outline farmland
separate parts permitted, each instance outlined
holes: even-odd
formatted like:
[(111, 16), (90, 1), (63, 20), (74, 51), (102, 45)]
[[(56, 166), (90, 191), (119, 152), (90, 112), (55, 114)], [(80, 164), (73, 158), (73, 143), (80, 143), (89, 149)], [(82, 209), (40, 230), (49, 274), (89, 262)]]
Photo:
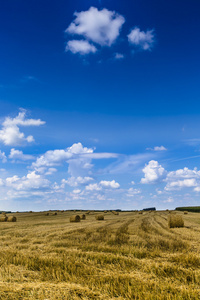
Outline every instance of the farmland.
[(1, 300), (28, 299), (48, 300), (63, 299), (142, 299), (200, 299), (200, 215), (196, 213), (185, 214), (176, 210), (176, 215), (181, 215), (184, 220), (184, 228), (168, 228), (169, 211), (144, 212), (140, 214), (136, 212), (120, 212), (118, 216), (110, 212), (104, 213), (104, 220), (96, 220), (97, 212), (91, 212), (82, 222), (72, 223), (68, 222), (74, 212), (64, 211), (54, 215), (50, 212), (48, 217), (45, 212), (31, 213), (13, 213), (17, 218), (17, 223), (0, 222), (0, 290)]

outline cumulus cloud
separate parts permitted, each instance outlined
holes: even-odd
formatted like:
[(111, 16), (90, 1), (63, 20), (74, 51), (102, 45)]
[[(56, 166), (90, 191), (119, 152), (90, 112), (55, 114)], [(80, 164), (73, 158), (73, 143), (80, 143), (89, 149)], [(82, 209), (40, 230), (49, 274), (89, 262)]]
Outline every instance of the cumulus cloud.
[(135, 28), (131, 30), (131, 31), (128, 35), (128, 40), (130, 44), (134, 46), (143, 50), (151, 50), (152, 47), (154, 43), (154, 30), (148, 30), (145, 32), (140, 30), (140, 28), (136, 27)]
[(74, 14), (76, 18), (69, 26), (66, 30), (67, 33), (80, 35), (85, 37), (85, 38), (94, 42), (102, 46), (111, 46), (115, 41), (119, 35), (121, 28), (125, 21), (124, 17), (118, 14), (114, 11), (110, 11), (106, 9), (99, 10), (95, 7), (91, 7), (88, 11), (76, 12)]
[(62, 184), (68, 184), (69, 186), (76, 187), (80, 185), (86, 185), (90, 182), (94, 180), (92, 177), (83, 177), (79, 176), (77, 177), (71, 177), (66, 180), (64, 179), (62, 180)]
[(14, 149), (16, 148), (12, 148), (10, 152), (9, 158), (15, 160), (21, 160), (23, 161), (32, 160), (36, 158), (32, 155), (30, 155), (24, 154), (22, 151), (18, 150)]
[(129, 197), (134, 197), (136, 195), (141, 194), (141, 190), (139, 189), (130, 188), (128, 189), (128, 193), (125, 195)]
[(88, 184), (90, 185), (86, 186), (86, 189), (85, 187), (86, 191), (98, 191), (102, 190), (102, 187), (98, 185), (100, 184), (95, 183), (93, 184)]
[(197, 182), (196, 179), (192, 178), (191, 179), (187, 179), (174, 181), (167, 183), (166, 188), (165, 186), (165, 190), (169, 191), (172, 190), (180, 189), (186, 187), (193, 187), (197, 186)]
[(22, 132), (20, 132), (19, 127), (24, 126), (24, 127), (33, 126), (39, 126), (45, 124), (45, 122), (40, 120), (41, 119), (27, 119), (26, 116), (26, 110), (22, 109), (19, 113), (15, 118), (6, 117), (5, 121), (2, 124), (2, 128), (0, 131), (0, 141), (4, 143), (6, 145), (12, 146), (21, 145), (25, 143), (26, 142), (30, 143), (34, 141), (34, 139), (32, 135), (25, 137), (25, 134)]
[(73, 40), (68, 42), (67, 49), (75, 53), (87, 54), (92, 52), (96, 52), (96, 47), (89, 42), (95, 43), (101, 46), (111, 46), (115, 42), (118, 37), (120, 33), (121, 28), (125, 21), (124, 17), (114, 11), (110, 11), (106, 8), (99, 10), (94, 7), (90, 7), (90, 9), (86, 11), (78, 12), (74, 12), (75, 19), (69, 26), (65, 31), (67, 33), (73, 35), (77, 35), (85, 38), (86, 40), (77, 41)]
[(5, 152), (2, 152), (0, 149), (0, 158), (4, 164), (5, 163), (7, 162), (7, 158), (5, 154)]
[(6, 178), (5, 183), (6, 186), (13, 189), (18, 190), (26, 190), (39, 189), (48, 188), (50, 184), (50, 182), (41, 175), (35, 173), (37, 172), (34, 171), (32, 172), (31, 172), (21, 178), (16, 175)]
[(145, 174), (144, 178), (141, 179), (141, 183), (144, 184), (148, 184), (155, 183), (163, 179), (164, 179), (166, 172), (164, 168), (156, 161), (154, 160), (150, 160), (148, 164), (147, 163), (143, 169), (144, 174)]
[(97, 48), (92, 44), (87, 41), (83, 40), (72, 40), (67, 42), (67, 45), (65, 49), (66, 51), (70, 51), (74, 54), (78, 53), (82, 55), (88, 54), (91, 53), (95, 53), (97, 50)]
[(165, 190), (169, 191), (172, 190), (177, 190), (188, 187), (195, 187), (194, 191), (198, 191), (200, 184), (200, 171), (197, 170), (197, 168), (195, 168), (192, 170), (185, 167), (185, 168), (174, 171), (169, 172), (166, 179), (167, 183)]
[(109, 188), (116, 189), (120, 187), (120, 184), (114, 180), (110, 181), (100, 181), (100, 185), (105, 188)]
[(36, 162), (32, 163), (32, 167), (39, 172), (44, 172), (43, 168), (62, 165), (64, 162), (68, 163), (68, 173), (73, 177), (88, 177), (91, 170), (93, 166), (92, 162), (91, 164), (92, 159), (99, 159), (112, 158), (117, 157), (117, 154), (111, 153), (93, 153), (94, 149), (85, 147), (80, 143), (76, 143), (71, 146), (65, 149), (49, 150), (44, 154), (37, 158)]
[(81, 143), (76, 143), (66, 149), (62, 149), (50, 150), (48, 151), (44, 154), (40, 156), (32, 166), (35, 168), (46, 167), (54, 166), (59, 165), (63, 162), (68, 160), (81, 154), (88, 154), (93, 152), (93, 149), (85, 147), (83, 147)]

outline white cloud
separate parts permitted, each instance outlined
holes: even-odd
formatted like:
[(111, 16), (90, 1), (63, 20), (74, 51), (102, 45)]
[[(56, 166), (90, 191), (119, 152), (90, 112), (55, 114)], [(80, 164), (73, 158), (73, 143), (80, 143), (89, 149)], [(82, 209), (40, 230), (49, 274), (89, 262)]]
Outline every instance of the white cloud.
[(125, 59), (124, 58), (124, 54), (119, 53), (115, 53), (114, 59), (115, 58), (117, 60)]
[(109, 188), (116, 189), (120, 187), (120, 185), (117, 181), (116, 183), (115, 180), (111, 180), (113, 181), (100, 181), (100, 185), (104, 187), (105, 188)]
[(166, 191), (167, 189), (167, 191), (179, 189), (187, 187), (193, 187), (197, 186), (197, 182), (196, 179), (192, 178), (191, 179), (187, 179), (174, 181), (167, 183), (167, 184), (165, 188)]
[(155, 183), (164, 178), (164, 177), (166, 173), (165, 169), (156, 161), (154, 160), (150, 160), (148, 164), (146, 164), (143, 170), (144, 174), (145, 174), (144, 178), (141, 179), (141, 183), (144, 184), (148, 184)]
[(130, 44), (135, 46), (144, 50), (149, 50), (152, 48), (154, 41), (154, 33), (153, 35), (154, 30), (148, 30), (145, 32), (140, 30), (140, 28), (136, 27), (135, 28), (131, 30), (131, 31), (128, 35), (128, 40)]
[(177, 171), (172, 171), (168, 173), (167, 177), (167, 181), (170, 180), (179, 179), (196, 178), (200, 178), (200, 171), (197, 170), (197, 168), (192, 169), (194, 170), (188, 169), (186, 166), (185, 168), (176, 170)]
[(76, 194), (80, 194), (81, 192), (81, 190), (80, 189), (77, 189), (73, 190), (73, 193)]
[(5, 163), (7, 162), (7, 158), (5, 154), (5, 152), (2, 152), (0, 149), (0, 158), (4, 164)]
[(116, 40), (120, 33), (120, 30), (125, 21), (124, 17), (118, 14), (114, 11), (110, 11), (105, 8), (101, 10), (94, 7), (90, 7), (89, 11), (75, 12), (75, 19), (69, 26), (65, 31), (70, 34), (74, 34), (82, 36), (89, 40), (102, 46), (111, 46)]
[(174, 202), (174, 199), (172, 197), (168, 197), (168, 199), (163, 201), (163, 203), (170, 203)]
[(199, 190), (200, 182), (200, 171), (197, 170), (197, 168), (195, 168), (192, 170), (185, 167), (185, 168), (174, 171), (169, 172), (166, 179), (167, 183), (165, 190), (169, 191), (172, 190), (179, 190), (183, 188), (195, 187), (194, 191), (198, 191)]
[(68, 184), (69, 186), (76, 187), (80, 185), (86, 185), (90, 182), (94, 180), (93, 178), (89, 177), (83, 177), (80, 176), (76, 177), (71, 177), (66, 180), (64, 179), (62, 180), (62, 184)]
[(140, 191), (142, 190), (138, 189), (129, 188), (128, 191), (129, 192), (125, 195), (129, 197), (134, 197), (134, 196), (139, 194), (142, 192)]
[(51, 150), (47, 151), (44, 155), (42, 155), (38, 158), (37, 159), (35, 163), (33, 163), (33, 167), (35, 168), (39, 168), (43, 166), (47, 167), (52, 166), (60, 165), (63, 162), (68, 160), (81, 154), (88, 154), (93, 152), (93, 149), (85, 147), (83, 147), (81, 143), (76, 143), (66, 149), (61, 149)]
[(39, 126), (45, 124), (45, 122), (40, 120), (41, 119), (26, 119), (26, 110), (22, 109), (21, 112), (19, 112), (18, 116), (14, 118), (6, 117), (5, 121), (2, 124), (2, 128), (0, 131), (0, 141), (1, 141), (6, 145), (12, 146), (21, 145), (25, 142), (26, 142), (30, 143), (34, 141), (34, 139), (32, 135), (25, 137), (24, 133), (19, 131), (19, 126), (25, 126), (23, 127), (34, 126)]
[(12, 148), (10, 152), (9, 158), (15, 160), (24, 160), (22, 161), (32, 160), (36, 158), (32, 155), (23, 154), (23, 152), (19, 150), (17, 150), (13, 148)]
[(95, 53), (97, 50), (97, 48), (93, 45), (87, 41), (83, 40), (72, 40), (67, 42), (67, 45), (65, 49), (66, 51), (70, 51), (74, 54), (78, 53), (82, 55), (85, 55), (91, 53)]
[(49, 168), (47, 172), (46, 171), (45, 175), (52, 175), (53, 173), (57, 172), (57, 169), (55, 168)]
[(166, 150), (168, 149), (163, 146), (156, 146), (153, 148), (146, 148), (146, 150), (159, 151), (168, 151)]
[(90, 185), (86, 186), (85, 190), (86, 188), (86, 191), (98, 191), (102, 190), (102, 187), (101, 187), (96, 183), (92, 184), (88, 184)]
[(15, 175), (12, 177), (10, 177), (6, 178), (5, 183), (6, 186), (13, 189), (20, 191), (20, 190), (24, 190), (41, 189), (49, 187), (50, 183), (49, 181), (42, 176), (33, 171), (33, 172), (28, 173), (27, 176), (22, 176), (24, 177), (20, 178), (16, 175)]

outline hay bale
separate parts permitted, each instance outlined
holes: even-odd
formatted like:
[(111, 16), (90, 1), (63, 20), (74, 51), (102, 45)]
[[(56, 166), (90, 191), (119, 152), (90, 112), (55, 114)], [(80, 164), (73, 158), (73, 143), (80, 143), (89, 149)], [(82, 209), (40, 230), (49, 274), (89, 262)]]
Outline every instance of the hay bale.
[(85, 220), (86, 219), (86, 215), (84, 214), (83, 213), (80, 217), (81, 220)]
[(184, 214), (188, 214), (188, 211), (184, 211)]
[(104, 213), (107, 213), (107, 211), (104, 211)]
[(143, 214), (143, 212), (141, 211), (139, 211), (139, 214)]
[(32, 213), (32, 211), (29, 211), (29, 213)]
[(6, 222), (8, 218), (6, 215), (4, 215), (0, 217), (0, 222)]
[(70, 217), (70, 222), (80, 222), (81, 219), (79, 215), (74, 215)]
[(61, 210), (62, 214), (64, 211), (65, 210)]
[(119, 215), (119, 212), (113, 211), (111, 212), (115, 215)]
[(57, 215), (57, 212), (54, 212), (53, 215)]
[(104, 220), (104, 215), (97, 215), (95, 216), (96, 220)]
[(9, 216), (7, 219), (8, 222), (16, 222), (17, 220), (18, 219), (14, 216)]
[(170, 215), (168, 220), (168, 224), (169, 228), (184, 227), (184, 221), (181, 215)]

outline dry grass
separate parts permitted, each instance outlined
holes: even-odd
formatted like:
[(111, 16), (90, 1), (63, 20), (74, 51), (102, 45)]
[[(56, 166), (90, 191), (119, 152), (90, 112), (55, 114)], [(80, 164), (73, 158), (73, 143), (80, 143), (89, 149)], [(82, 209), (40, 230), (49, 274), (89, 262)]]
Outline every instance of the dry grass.
[[(200, 299), (200, 215), (193, 213), (184, 216), (185, 227), (170, 229), (168, 225), (168, 211), (140, 215), (136, 212), (121, 212), (119, 216), (108, 213), (103, 223), (94, 219), (95, 212), (83, 222), (70, 223), (69, 219), (74, 213), (69, 211), (62, 214), (58, 214), (56, 218), (52, 215), (44, 219), (44, 213), (17, 213), (17, 223), (0, 222), (0, 300), (7, 300), (37, 300), (60, 300), (64, 299), (71, 300), (85, 299), (102, 300), (126, 299), (149, 300), (175, 300)], [(183, 212), (177, 212), (176, 216), (183, 216)]]

